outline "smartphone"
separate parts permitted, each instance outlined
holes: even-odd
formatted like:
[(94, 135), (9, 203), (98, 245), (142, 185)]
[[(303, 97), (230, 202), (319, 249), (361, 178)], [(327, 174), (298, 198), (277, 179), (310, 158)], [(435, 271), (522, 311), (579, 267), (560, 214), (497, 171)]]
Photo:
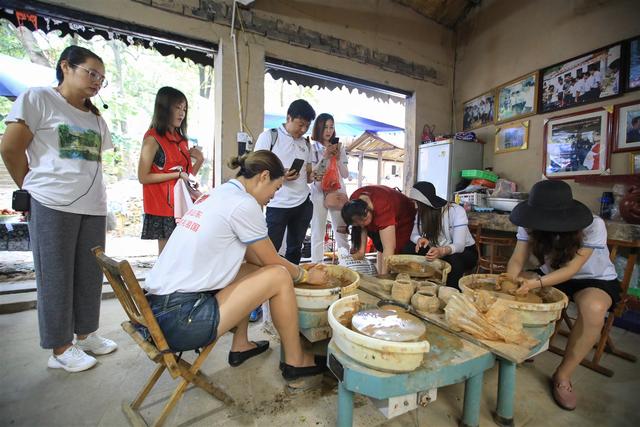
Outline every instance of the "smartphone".
[(331, 138), (330, 143), (334, 145), (339, 143), (339, 137), (335, 137), (335, 136)]
[(299, 174), (304, 164), (304, 160), (303, 159), (295, 158), (289, 170), (290, 171), (294, 171)]

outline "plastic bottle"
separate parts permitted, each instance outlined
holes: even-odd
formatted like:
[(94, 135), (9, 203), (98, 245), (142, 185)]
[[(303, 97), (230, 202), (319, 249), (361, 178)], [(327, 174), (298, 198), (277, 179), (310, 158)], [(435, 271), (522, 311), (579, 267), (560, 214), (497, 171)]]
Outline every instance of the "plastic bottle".
[(600, 201), (600, 217), (603, 219), (611, 219), (612, 209), (614, 200), (613, 197), (613, 192), (603, 192)]

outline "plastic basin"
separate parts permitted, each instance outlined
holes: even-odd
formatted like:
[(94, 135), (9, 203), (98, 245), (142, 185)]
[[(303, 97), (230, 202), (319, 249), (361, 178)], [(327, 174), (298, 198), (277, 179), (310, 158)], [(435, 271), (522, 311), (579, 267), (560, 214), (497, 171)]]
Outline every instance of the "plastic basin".
[(332, 339), (340, 350), (359, 363), (372, 369), (390, 372), (411, 372), (421, 365), (425, 354), (429, 351), (430, 345), (427, 340), (415, 342), (395, 342), (372, 338), (354, 331), (344, 325), (350, 325), (350, 320), (353, 315), (362, 308), (357, 295), (351, 295), (338, 300), (330, 306), (328, 314), (329, 325), (332, 329)]

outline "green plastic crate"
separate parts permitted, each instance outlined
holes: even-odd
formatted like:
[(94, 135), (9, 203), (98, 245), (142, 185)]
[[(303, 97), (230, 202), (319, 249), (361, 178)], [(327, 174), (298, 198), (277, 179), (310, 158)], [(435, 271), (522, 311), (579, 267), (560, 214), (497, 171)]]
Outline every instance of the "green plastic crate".
[(460, 175), (464, 178), (471, 179), (483, 179), (488, 180), (495, 183), (498, 179), (498, 175), (492, 172), (483, 170), (462, 170)]

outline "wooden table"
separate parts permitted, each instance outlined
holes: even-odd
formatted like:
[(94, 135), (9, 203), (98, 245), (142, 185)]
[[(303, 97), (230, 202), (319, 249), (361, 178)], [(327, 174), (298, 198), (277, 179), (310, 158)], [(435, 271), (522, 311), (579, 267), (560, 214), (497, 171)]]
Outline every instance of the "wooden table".
[[(511, 223), (508, 214), (469, 212), (467, 213), (470, 225), (478, 225), (485, 229), (497, 231), (510, 232), (515, 233), (518, 227)], [(609, 239), (626, 241), (640, 240), (640, 225), (636, 225), (618, 221), (605, 220), (605, 224), (607, 229), (607, 236)]]
[[(402, 374), (386, 373), (367, 368), (358, 363), (339, 350), (332, 341), (328, 348), (329, 367), (339, 380), (338, 425), (342, 427), (352, 425), (353, 393), (355, 392), (378, 399), (382, 399), (414, 393), (465, 381), (465, 392), (461, 425), (468, 426), (477, 426), (479, 421), (479, 407), (482, 391), (482, 380), (484, 372), (498, 362), (499, 368), (497, 406), (494, 416), (495, 422), (502, 426), (513, 426), (516, 371), (516, 365), (547, 348), (549, 337), (553, 334), (554, 324), (536, 328), (525, 328), (528, 333), (540, 342), (534, 348), (526, 349), (510, 344), (479, 340), (467, 334), (450, 330), (443, 321), (420, 316), (426, 322), (428, 338), (431, 345), (430, 352), (426, 354), (422, 366), (414, 371)], [(380, 299), (389, 299), (390, 295), (377, 284), (377, 277), (362, 275), (358, 292), (362, 301), (375, 303)]]

